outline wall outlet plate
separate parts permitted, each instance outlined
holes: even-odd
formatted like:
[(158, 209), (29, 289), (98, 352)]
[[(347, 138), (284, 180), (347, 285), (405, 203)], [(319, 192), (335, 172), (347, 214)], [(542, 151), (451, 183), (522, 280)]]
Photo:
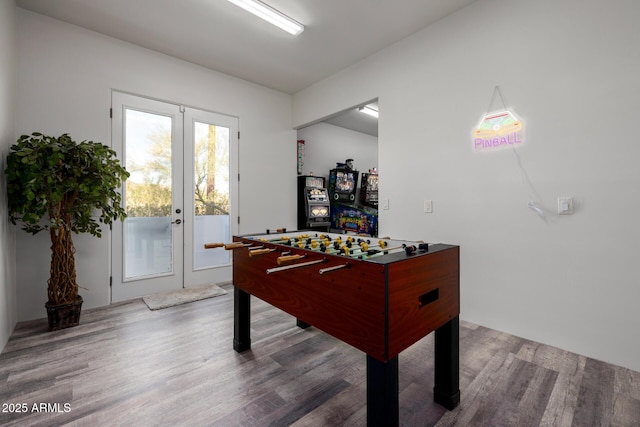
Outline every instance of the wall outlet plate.
[(558, 203), (558, 214), (561, 215), (569, 215), (573, 214), (574, 205), (573, 198), (571, 197), (558, 197), (557, 201)]

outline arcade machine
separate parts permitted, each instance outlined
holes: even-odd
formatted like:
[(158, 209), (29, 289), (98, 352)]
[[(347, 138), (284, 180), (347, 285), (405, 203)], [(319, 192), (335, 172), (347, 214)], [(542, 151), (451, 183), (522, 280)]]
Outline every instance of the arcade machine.
[(330, 221), (330, 202), (329, 195), (325, 186), (325, 178), (314, 176), (298, 176), (298, 230), (312, 230), (329, 231)]
[(369, 169), (369, 173), (362, 173), (362, 178), (360, 192), (360, 204), (376, 209), (378, 208), (378, 174), (376, 168)]
[(362, 234), (372, 236), (377, 236), (377, 210), (370, 207), (358, 205), (356, 198), (359, 172), (353, 169), (353, 159), (347, 159), (345, 163), (338, 163), (335, 169), (330, 170), (329, 183), (329, 193), (331, 200), (331, 228), (336, 231), (346, 233)]

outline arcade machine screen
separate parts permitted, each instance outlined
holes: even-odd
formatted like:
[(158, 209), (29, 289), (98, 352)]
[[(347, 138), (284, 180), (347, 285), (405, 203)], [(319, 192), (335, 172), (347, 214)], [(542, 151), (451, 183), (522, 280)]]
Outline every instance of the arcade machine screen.
[(356, 192), (359, 172), (355, 171), (343, 171), (334, 169), (330, 173), (330, 191), (332, 194), (332, 198), (334, 201), (345, 202), (354, 202), (356, 198)]

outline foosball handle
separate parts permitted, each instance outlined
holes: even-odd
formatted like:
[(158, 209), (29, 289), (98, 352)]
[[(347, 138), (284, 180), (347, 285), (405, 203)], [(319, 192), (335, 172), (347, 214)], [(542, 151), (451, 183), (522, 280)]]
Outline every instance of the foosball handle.
[(225, 246), (225, 244), (221, 242), (217, 242), (215, 243), (205, 243), (204, 246), (205, 249), (209, 249), (223, 247)]
[(277, 258), (277, 264), (280, 265), (284, 264), (301, 259), (307, 257), (304, 255), (289, 255), (287, 256), (281, 256)]
[(241, 242), (236, 242), (232, 243), (229, 243), (224, 245), (225, 250), (229, 250), (241, 248), (246, 247), (244, 246), (246, 245)]
[(271, 252), (271, 249), (266, 248), (264, 249), (258, 249), (249, 251), (249, 256), (251, 257), (257, 255), (267, 254), (267, 253)]

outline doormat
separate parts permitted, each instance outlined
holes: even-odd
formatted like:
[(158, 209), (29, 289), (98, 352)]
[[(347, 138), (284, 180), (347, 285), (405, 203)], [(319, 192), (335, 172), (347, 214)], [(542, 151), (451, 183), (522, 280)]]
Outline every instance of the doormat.
[(227, 291), (226, 291), (215, 284), (211, 284), (203, 287), (185, 288), (180, 290), (150, 295), (143, 297), (143, 300), (150, 310), (157, 310), (170, 307), (205, 299), (227, 294)]

